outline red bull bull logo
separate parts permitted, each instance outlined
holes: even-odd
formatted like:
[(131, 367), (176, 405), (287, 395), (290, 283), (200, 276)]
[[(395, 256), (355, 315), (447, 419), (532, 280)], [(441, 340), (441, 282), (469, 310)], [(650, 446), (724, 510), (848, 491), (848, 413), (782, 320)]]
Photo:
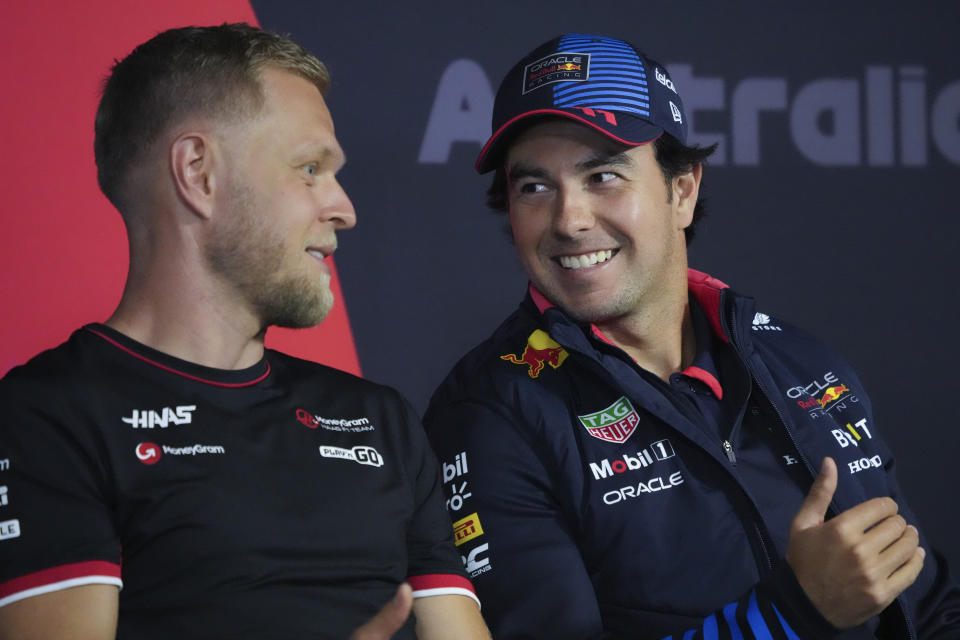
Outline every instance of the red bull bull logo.
[(557, 369), (563, 362), (570, 355), (544, 331), (537, 329), (529, 336), (525, 349), (519, 357), (511, 353), (499, 357), (514, 364), (524, 365), (528, 366), (528, 374), (530, 378), (537, 378), (543, 369), (545, 364), (549, 364), (552, 368)]
[(557, 71), (571, 71), (580, 70), (582, 66), (571, 63), (564, 63), (566, 64), (561, 64), (557, 66)]
[(846, 385), (842, 384), (830, 387), (826, 389), (823, 395), (818, 402), (821, 407), (824, 408), (829, 404), (837, 400), (844, 394), (850, 391)]

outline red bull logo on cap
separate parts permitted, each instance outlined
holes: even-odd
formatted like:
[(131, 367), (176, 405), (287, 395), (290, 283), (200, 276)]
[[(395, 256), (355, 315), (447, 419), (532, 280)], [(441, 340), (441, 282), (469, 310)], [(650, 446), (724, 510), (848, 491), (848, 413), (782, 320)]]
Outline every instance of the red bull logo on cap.
[(552, 368), (557, 369), (569, 355), (567, 351), (542, 330), (537, 329), (529, 337), (524, 351), (519, 357), (511, 353), (500, 356), (501, 359), (516, 364), (528, 366), (528, 374), (530, 378), (537, 378), (543, 369), (545, 364), (549, 364)]

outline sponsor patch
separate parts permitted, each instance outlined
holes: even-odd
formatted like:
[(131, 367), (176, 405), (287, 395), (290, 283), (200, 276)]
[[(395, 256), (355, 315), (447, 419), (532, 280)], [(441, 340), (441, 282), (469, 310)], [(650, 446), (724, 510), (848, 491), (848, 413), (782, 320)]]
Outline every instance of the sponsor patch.
[(782, 331), (782, 328), (776, 325), (770, 324), (771, 319), (768, 315), (758, 312), (757, 312), (752, 320), (751, 329), (754, 331)]
[(485, 556), (489, 549), (489, 543), (484, 543), (471, 550), (467, 556), (461, 556), (466, 571), (471, 579), (489, 571), (492, 569), (489, 558)]
[(225, 448), (220, 445), (211, 445), (197, 444), (180, 447), (174, 447), (166, 445), (160, 445), (150, 442), (140, 442), (135, 449), (135, 453), (138, 459), (143, 463), (147, 465), (155, 465), (163, 455), (184, 456), (192, 456), (212, 454), (216, 454), (221, 455), (225, 454)]
[(160, 448), (156, 444), (149, 442), (141, 442), (136, 446), (135, 453), (138, 459), (143, 463), (149, 465), (157, 464), (161, 456)]
[(623, 396), (606, 408), (596, 412), (577, 417), (591, 436), (610, 442), (623, 443), (633, 434), (640, 419), (638, 413), (627, 398)]
[(605, 504), (612, 505), (622, 501), (640, 497), (645, 494), (656, 493), (662, 491), (671, 489), (684, 483), (684, 480), (681, 471), (676, 471), (665, 478), (661, 476), (652, 478), (645, 482), (640, 482), (636, 485), (630, 485), (608, 492), (603, 495), (603, 500)]
[(522, 94), (525, 94), (549, 84), (559, 82), (581, 82), (589, 79), (590, 54), (574, 52), (556, 52), (527, 65), (524, 70)]
[(322, 428), (329, 431), (350, 432), (354, 433), (358, 432), (373, 431), (374, 427), (366, 417), (352, 418), (328, 418), (313, 414), (303, 409), (296, 409), (296, 419), (302, 424), (312, 429)]
[(322, 456), (328, 458), (333, 458), (352, 461), (364, 465), (379, 467), (383, 466), (383, 458), (375, 448), (367, 446), (355, 446), (349, 449), (331, 446), (320, 446), (319, 449)]
[(465, 543), (480, 536), (484, 533), (477, 513), (475, 512), (453, 523), (453, 527), (456, 546), (460, 546)]
[(464, 501), (472, 496), (472, 492), (468, 491), (468, 480), (460, 478), (468, 474), (467, 454), (464, 450), (455, 456), (453, 463), (442, 462), (442, 474), (444, 485), (449, 485), (449, 493), (450, 497), (446, 500), (446, 506), (449, 511), (458, 511), (464, 506)]
[(595, 480), (601, 479), (624, 473), (629, 470), (637, 470), (645, 468), (659, 461), (666, 460), (675, 456), (676, 454), (669, 440), (663, 439), (652, 443), (646, 448), (637, 451), (635, 455), (623, 454), (618, 458), (612, 460), (604, 459), (598, 462), (590, 462), (589, 466)]
[(159, 410), (134, 409), (129, 417), (121, 417), (121, 420), (136, 429), (166, 428), (171, 425), (191, 424), (192, 420), (192, 412), (196, 410), (196, 405), (182, 405), (174, 407), (165, 407)]
[(544, 331), (537, 328), (528, 338), (526, 347), (521, 355), (508, 354), (500, 356), (501, 359), (515, 364), (528, 366), (528, 377), (536, 379), (543, 369), (545, 364), (549, 364), (553, 369), (559, 368), (569, 354)]
[(797, 405), (808, 412), (811, 418), (816, 419), (835, 410), (844, 411), (847, 407), (847, 402), (856, 403), (860, 400), (845, 383), (843, 383), (832, 371), (826, 373), (823, 377), (803, 386), (795, 386), (786, 390), (787, 397), (795, 401)]
[(19, 537), (21, 533), (19, 521), (18, 519), (13, 519), (1, 522), (0, 523), (0, 541)]

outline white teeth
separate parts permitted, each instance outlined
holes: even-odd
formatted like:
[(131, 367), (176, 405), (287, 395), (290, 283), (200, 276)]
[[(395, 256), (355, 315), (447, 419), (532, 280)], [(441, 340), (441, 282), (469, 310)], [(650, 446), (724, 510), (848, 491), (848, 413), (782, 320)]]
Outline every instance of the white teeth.
[(314, 257), (318, 259), (322, 260), (324, 259), (324, 255), (321, 251), (313, 250), (308, 250), (308, 253)]
[(611, 258), (613, 254), (613, 250), (605, 250), (587, 254), (583, 254), (578, 256), (560, 256), (558, 259), (562, 267), (568, 269), (578, 269), (588, 267), (600, 263), (605, 262)]

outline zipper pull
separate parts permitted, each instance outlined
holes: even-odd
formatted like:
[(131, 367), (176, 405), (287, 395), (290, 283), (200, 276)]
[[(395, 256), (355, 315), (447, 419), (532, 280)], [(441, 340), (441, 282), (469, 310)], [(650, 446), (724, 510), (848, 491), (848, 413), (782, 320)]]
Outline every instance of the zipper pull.
[(727, 440), (723, 440), (722, 444), (722, 448), (727, 457), (732, 464), (736, 464), (736, 457), (731, 443)]

